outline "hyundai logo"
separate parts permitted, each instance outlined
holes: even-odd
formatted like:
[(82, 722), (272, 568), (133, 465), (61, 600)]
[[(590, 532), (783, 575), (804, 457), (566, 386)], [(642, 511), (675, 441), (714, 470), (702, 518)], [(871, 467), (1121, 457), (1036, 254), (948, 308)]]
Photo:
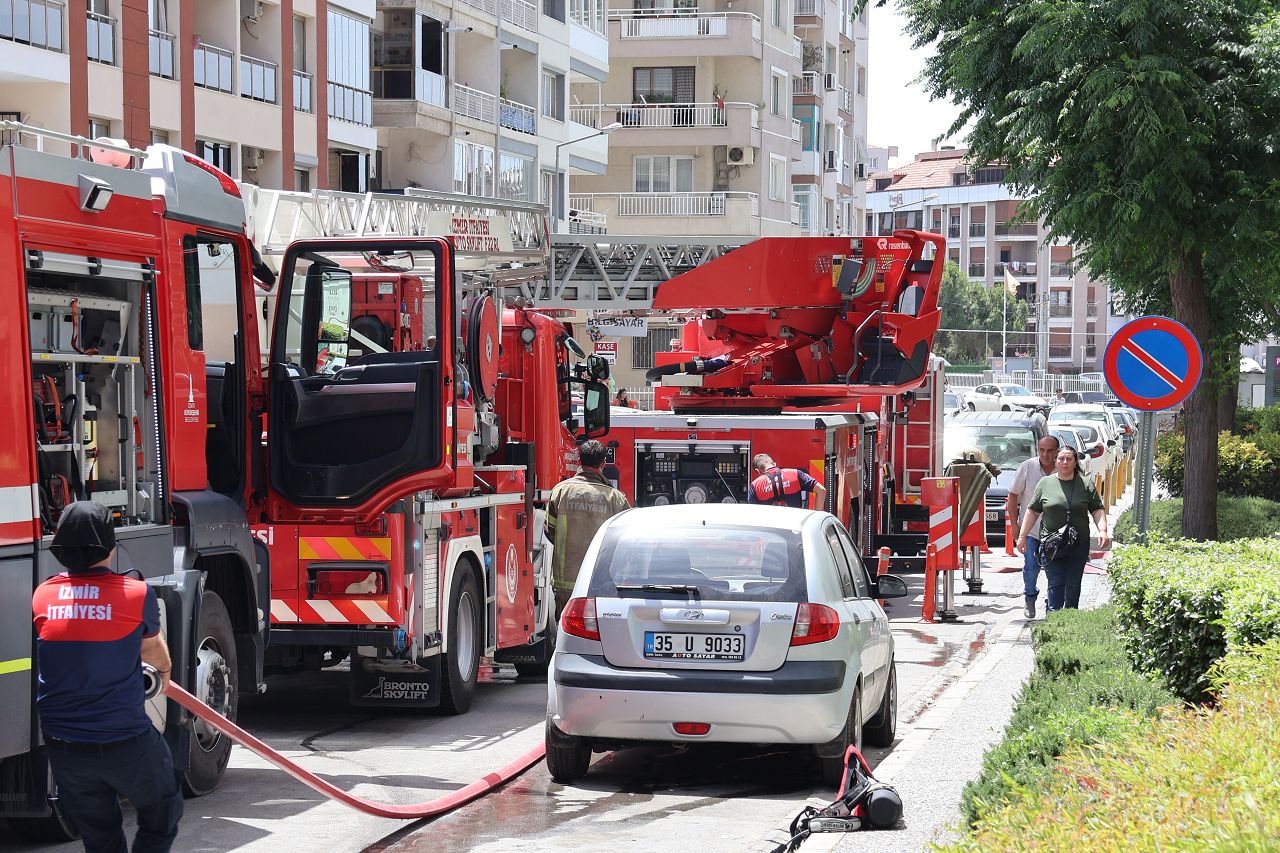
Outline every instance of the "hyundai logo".
[(682, 613), (682, 619), (693, 620), (700, 620), (704, 618), (704, 613), (699, 610), (687, 610)]

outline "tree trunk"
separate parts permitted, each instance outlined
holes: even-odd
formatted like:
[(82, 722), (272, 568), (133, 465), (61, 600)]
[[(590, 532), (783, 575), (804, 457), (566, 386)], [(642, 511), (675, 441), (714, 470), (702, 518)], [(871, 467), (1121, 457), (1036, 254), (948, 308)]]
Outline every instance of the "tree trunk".
[[(1218, 396), (1212, 381), (1202, 381), (1184, 404), (1185, 452), (1184, 496), (1182, 522), (1183, 536), (1198, 540), (1217, 540)], [(1203, 354), (1213, 352), (1212, 331), (1206, 295), (1201, 255), (1197, 249), (1176, 248), (1174, 256), (1175, 265), (1169, 277), (1174, 317), (1188, 328), (1199, 342)]]
[(1229, 385), (1223, 389), (1218, 398), (1217, 413), (1217, 427), (1219, 432), (1233, 432), (1235, 428), (1238, 397), (1238, 387), (1234, 385)]

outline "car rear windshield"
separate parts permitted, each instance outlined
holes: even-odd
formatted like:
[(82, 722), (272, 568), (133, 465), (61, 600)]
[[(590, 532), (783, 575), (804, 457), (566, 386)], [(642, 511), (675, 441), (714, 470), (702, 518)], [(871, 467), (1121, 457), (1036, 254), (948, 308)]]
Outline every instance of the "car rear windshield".
[(1050, 416), (1050, 421), (1084, 420), (1101, 422), (1105, 424), (1109, 422), (1107, 415), (1104, 411), (1096, 409), (1080, 409), (1060, 408), (1054, 410)]
[(1086, 391), (1081, 393), (1082, 402), (1093, 404), (1103, 404), (1111, 397), (1108, 393), (1100, 391)]
[(1016, 470), (1018, 466), (1035, 455), (1037, 438), (1034, 432), (1028, 427), (1009, 425), (994, 425), (978, 426), (954, 424), (946, 427), (944, 434), (944, 463), (959, 458), (964, 451), (977, 449), (985, 453), (990, 462), (1005, 470)]
[(1061, 443), (1074, 449), (1079, 449), (1079, 440), (1075, 432), (1053, 431), (1051, 433), (1054, 437), (1058, 438)]
[(808, 598), (799, 533), (783, 529), (740, 526), (685, 525), (655, 529), (627, 526), (614, 528), (607, 532), (591, 575), (588, 596), (608, 598), (625, 597), (693, 597), (707, 600), (807, 602)]

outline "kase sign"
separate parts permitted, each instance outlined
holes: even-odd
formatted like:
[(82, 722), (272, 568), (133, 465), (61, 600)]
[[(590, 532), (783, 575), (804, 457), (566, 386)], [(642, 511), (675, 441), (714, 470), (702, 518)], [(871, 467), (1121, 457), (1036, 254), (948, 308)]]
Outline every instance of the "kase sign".
[(601, 357), (609, 362), (615, 362), (617, 357), (618, 349), (618, 342), (614, 341), (599, 341), (594, 344), (594, 354)]
[(1104, 354), (1104, 374), (1110, 388), (1121, 401), (1138, 410), (1157, 411), (1175, 407), (1193, 392), (1200, 379), (1203, 361), (1200, 347), (1194, 336), (1184, 325), (1167, 317), (1149, 316), (1136, 319), (1123, 326), (1111, 339)]

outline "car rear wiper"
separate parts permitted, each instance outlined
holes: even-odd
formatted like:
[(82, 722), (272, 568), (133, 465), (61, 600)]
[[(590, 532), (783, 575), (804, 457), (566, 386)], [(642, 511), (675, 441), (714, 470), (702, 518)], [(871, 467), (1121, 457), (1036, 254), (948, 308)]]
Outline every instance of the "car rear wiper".
[(700, 596), (701, 590), (697, 585), (677, 584), (640, 584), (636, 585), (620, 584), (615, 586), (618, 592), (655, 592), (682, 593), (692, 596)]

